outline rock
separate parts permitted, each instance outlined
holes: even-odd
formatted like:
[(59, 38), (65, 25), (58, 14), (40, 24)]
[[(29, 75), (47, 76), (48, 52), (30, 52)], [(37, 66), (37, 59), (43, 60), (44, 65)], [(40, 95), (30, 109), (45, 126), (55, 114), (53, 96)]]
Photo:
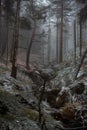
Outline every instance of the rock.
[(9, 130), (9, 127), (7, 122), (6, 121), (2, 121), (1, 119), (0, 124), (0, 130)]
[(48, 81), (56, 77), (56, 75), (55, 71), (52, 70), (54, 69), (42, 69), (41, 71), (40, 69), (40, 74), (43, 80), (44, 79), (46, 81)]
[(4, 81), (0, 80), (0, 85), (3, 86), (3, 82)]
[(2, 121), (0, 118), (0, 130), (40, 130), (40, 129), (37, 124), (33, 121), (30, 120), (26, 118), (19, 118), (19, 119), (12, 121), (4, 121), (6, 120)]
[(80, 79), (86, 76), (87, 76), (87, 72), (84, 70), (80, 70), (77, 76), (78, 79)]
[(56, 108), (57, 106), (56, 100), (57, 96), (61, 89), (61, 88), (57, 89), (53, 89), (49, 91), (47, 91), (45, 92), (45, 96), (47, 100), (47, 101), (51, 106), (52, 107)]
[(52, 85), (53, 87), (57, 85), (62, 86), (60, 87), (65, 86), (67, 86), (71, 84), (73, 80), (73, 67), (69, 67), (65, 68), (60, 69), (62, 70), (56, 71), (56, 76), (52, 81), (51, 79)]
[(7, 106), (1, 101), (0, 102), (0, 114), (3, 115), (8, 114), (6, 113), (10, 111), (9, 110)]
[(42, 105), (40, 106), (43, 108), (41, 108), (44, 113), (48, 113), (48, 114), (52, 111), (49, 109), (51, 109), (50, 105), (48, 105), (50, 104), (45, 101), (42, 101)]
[(20, 91), (23, 91), (24, 90), (22, 86), (20, 86), (17, 84), (16, 83), (13, 87), (13, 89)]
[(57, 108), (61, 107), (66, 103), (70, 101), (70, 92), (69, 88), (66, 87), (62, 87), (61, 90), (57, 96), (56, 99)]
[(23, 95), (18, 94), (14, 95), (17, 97), (18, 101), (22, 104), (29, 105), (28, 101), (23, 97), (21, 96)]
[(82, 94), (84, 92), (85, 88), (85, 87), (84, 83), (80, 82), (74, 82), (73, 84), (69, 86), (70, 89), (73, 94)]
[(58, 110), (53, 110), (55, 111), (51, 112), (52, 117), (57, 120), (60, 120), (62, 118), (61, 115), (60, 111)]
[(51, 68), (55, 71), (59, 71), (60, 69), (60, 65), (56, 64), (58, 65), (55, 65)]
[(47, 130), (63, 130), (64, 129), (63, 124), (61, 121), (58, 121), (55, 120), (51, 121), (50, 122), (48, 121), (46, 122), (46, 126)]
[(44, 84), (44, 80), (43, 79), (38, 71), (32, 71), (34, 72), (30, 72), (28, 73), (29, 79), (30, 77), (33, 82), (34, 83), (39, 87), (40, 87)]
[(31, 97), (27, 92), (25, 93), (22, 92), (22, 93), (14, 95), (18, 98), (17, 99), (20, 103), (26, 105), (24, 106), (28, 106), (32, 108), (33, 109), (35, 109), (37, 105), (37, 99), (32, 95)]
[[(14, 94), (13, 96), (11, 93), (4, 91), (0, 90), (0, 98), (1, 106), (1, 110), (2, 112), (2, 108), (6, 110), (6, 114), (9, 109), (9, 113), (14, 113), (15, 115), (18, 114), (19, 115), (21, 111), (22, 108), (23, 110), (23, 105), (20, 104)], [(4, 113), (4, 112), (3, 111), (3, 113)]]

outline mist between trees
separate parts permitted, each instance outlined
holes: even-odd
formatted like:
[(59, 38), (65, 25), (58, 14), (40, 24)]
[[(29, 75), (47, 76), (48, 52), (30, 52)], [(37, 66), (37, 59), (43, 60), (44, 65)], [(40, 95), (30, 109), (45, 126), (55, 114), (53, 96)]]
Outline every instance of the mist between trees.
[[(12, 70), (11, 75), (16, 78), (17, 70), (17, 64), (21, 64), (25, 66), (28, 68), (30, 67), (30, 63), (36, 66), (39, 64), (40, 65), (46, 65), (52, 63), (56, 63), (58, 64), (67, 60), (72, 59), (75, 64), (76, 64), (76, 59), (82, 55), (82, 48), (85, 48), (87, 41), (86, 32), (87, 34), (87, 1), (77, 0), (42, 0), (44, 1), (36, 0), (0, 0), (0, 59), (7, 65), (10, 61), (12, 64)], [(79, 52), (77, 55), (77, 51)]]

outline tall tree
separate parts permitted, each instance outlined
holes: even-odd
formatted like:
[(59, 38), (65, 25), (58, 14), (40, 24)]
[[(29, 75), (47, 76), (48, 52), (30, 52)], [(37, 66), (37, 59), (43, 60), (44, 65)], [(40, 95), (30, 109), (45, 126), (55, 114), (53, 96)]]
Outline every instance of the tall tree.
[(60, 49), (59, 62), (61, 63), (63, 60), (63, 14), (64, 4), (64, 0), (61, 0), (61, 21), (60, 34)]
[(82, 50), (82, 19), (80, 17), (80, 56), (81, 58)]
[(57, 5), (57, 21), (56, 26), (57, 24), (56, 35), (56, 61), (58, 64), (58, 19), (59, 21), (58, 12), (58, 2)]
[(0, 50), (1, 48), (1, 0), (0, 1)]
[(30, 60), (30, 54), (33, 41), (35, 36), (36, 28), (36, 20), (34, 16), (35, 12), (34, 11), (34, 2), (35, 1), (31, 0), (31, 10), (34, 23), (34, 25), (31, 36), (30, 42), (28, 46), (26, 57), (26, 66), (29, 70), (30, 68), (29, 64)]
[(87, 53), (87, 48), (86, 48), (83, 54), (80, 59), (79, 63), (75, 71), (74, 81), (75, 80), (76, 80), (81, 67), (83, 63)]
[[(1, 56), (2, 58), (6, 50), (6, 46), (8, 48), (8, 25), (9, 15), (9, 11), (11, 7), (10, 2), (10, 0), (9, 1), (5, 0), (3, 4), (4, 4), (4, 8), (5, 16), (4, 17), (5, 25), (4, 29), (5, 27), (5, 42), (4, 40), (1, 53)], [(8, 50), (9, 49), (7, 49), (7, 50)], [(8, 56), (7, 55), (7, 57), (8, 57)]]
[[(79, 19), (80, 33), (80, 57), (82, 53), (82, 46), (83, 42), (82, 44), (83, 40), (83, 22), (84, 24), (87, 19), (87, 3), (80, 11), (78, 15), (79, 15)], [(81, 2), (82, 2), (82, 1), (81, 0)]]
[(1, 0), (0, 1), (0, 17), (1, 15)]
[(17, 63), (16, 65), (17, 59), (18, 50), (18, 46), (19, 32), (19, 23), (20, 9), (20, 1), (22, 0), (17, 0), (17, 4), (16, 13), (14, 27), (13, 40), (13, 47), (14, 45), (13, 52), (12, 63), (12, 67), (11, 76), (15, 78), (16, 78), (17, 74)]
[(51, 51), (50, 53), (51, 49), (50, 51), (51, 47), (51, 22), (50, 24), (51, 20), (50, 22), (51, 13), (50, 6), (49, 9), (49, 20), (48, 33), (48, 63), (50, 63), (50, 55)]
[(26, 58), (26, 66), (29, 70), (30, 68), (29, 64), (30, 60), (30, 54), (33, 41), (35, 36), (36, 28), (36, 21), (34, 21), (34, 26), (32, 32), (31, 38), (28, 46)]
[(74, 20), (74, 62), (76, 66), (76, 20)]
[[(5, 33), (4, 33), (5, 34), (4, 37), (5, 37), (4, 42), (2, 43), (2, 48), (1, 47), (2, 51), (1, 51), (1, 58), (5, 53), (6, 51), (7, 59), (8, 59), (8, 32), (9, 32), (9, 24), (11, 22), (10, 20), (11, 20), (11, 17), (13, 17), (14, 13), (13, 13), (13, 4), (14, 4), (14, 1), (13, 0), (10, 0), (8, 1), (8, 0), (5, 0), (3, 1), (3, 11), (4, 11), (4, 15), (3, 15), (4, 17), (3, 17), (3, 22), (4, 22), (4, 30), (5, 30)], [(3, 28), (2, 29), (3, 29)], [(3, 31), (3, 30), (2, 30)], [(3, 39), (2, 40), (3, 40)]]

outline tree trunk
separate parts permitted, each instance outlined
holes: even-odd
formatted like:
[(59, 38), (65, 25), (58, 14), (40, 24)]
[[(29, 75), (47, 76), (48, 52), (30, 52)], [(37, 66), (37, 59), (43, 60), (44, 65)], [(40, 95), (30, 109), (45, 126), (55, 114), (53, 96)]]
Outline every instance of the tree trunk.
[(0, 18), (1, 16), (1, 0), (0, 1)]
[(8, 63), (8, 37), (9, 29), (8, 20), (9, 18), (7, 14), (7, 22), (6, 20), (7, 31), (6, 44), (6, 66)]
[[(14, 39), (14, 31), (13, 29), (13, 34), (11, 46), (10, 53), (10, 62), (12, 62), (13, 58), (14, 45), (13, 41)], [(15, 29), (15, 24), (14, 27)]]
[(34, 27), (32, 33), (31, 39), (28, 47), (26, 59), (26, 66), (29, 70), (30, 67), (29, 65), (30, 59), (30, 54), (33, 41), (34, 37), (35, 37), (36, 27), (36, 21), (34, 21)]
[[(3, 44), (2, 51), (1, 51), (1, 54), (0, 57), (3, 57), (3, 55), (6, 53), (6, 56), (8, 58), (8, 55), (6, 51), (8, 50), (8, 31), (9, 31), (9, 25), (8, 25), (9, 16), (8, 16), (8, 13), (6, 14), (6, 16), (5, 16), (5, 25), (6, 25), (6, 30), (5, 30), (6, 36), (5, 37), (4, 45)], [(6, 63), (6, 64), (8, 64)], [(7, 49), (7, 50), (6, 49)], [(7, 62), (7, 61), (6, 62)]]
[(84, 26), (84, 35), (83, 33), (84, 37), (84, 47), (86, 44), (85, 45), (86, 41), (86, 23), (87, 21), (85, 21)]
[(56, 61), (58, 64), (58, 21), (59, 17), (58, 16), (58, 3), (57, 6), (57, 24), (56, 37)]
[(82, 21), (80, 17), (80, 58), (82, 54)]
[(0, 1), (0, 52), (1, 50), (1, 0)]
[(26, 68), (29, 69), (30, 69), (29, 63), (30, 61), (30, 54), (33, 41), (35, 36), (36, 28), (36, 19), (34, 17), (34, 3), (33, 5), (34, 1), (32, 0), (31, 1), (31, 6), (32, 14), (34, 21), (34, 25), (31, 38), (30, 41), (27, 51), (26, 58)]
[(75, 81), (77, 78), (77, 76), (79, 72), (82, 65), (87, 53), (87, 47), (85, 51), (83, 54), (77, 67), (74, 79)]
[(10, 53), (10, 62), (12, 62), (13, 52), (13, 44), (12, 42)]
[(79, 47), (79, 42), (80, 44), (79, 39), (79, 29), (78, 18), (77, 20), (77, 24), (76, 29), (77, 27), (76, 31), (77, 29), (77, 47)]
[(17, 74), (17, 65), (16, 64), (17, 60), (18, 46), (19, 30), (19, 20), (20, 6), (20, 0), (17, 0), (17, 6), (15, 20), (14, 28), (13, 41), (13, 47), (14, 45), (13, 52), (12, 63), (12, 67), (11, 76), (15, 78), (16, 78)]
[(50, 63), (50, 49), (51, 45), (50, 47), (51, 41), (51, 33), (50, 20), (50, 7), (49, 9), (49, 23), (48, 36), (48, 63)]
[(63, 60), (63, 2), (65, 1), (61, 0), (61, 21), (60, 34), (60, 49), (59, 62), (61, 63)]
[(76, 19), (74, 22), (74, 62), (76, 66)]

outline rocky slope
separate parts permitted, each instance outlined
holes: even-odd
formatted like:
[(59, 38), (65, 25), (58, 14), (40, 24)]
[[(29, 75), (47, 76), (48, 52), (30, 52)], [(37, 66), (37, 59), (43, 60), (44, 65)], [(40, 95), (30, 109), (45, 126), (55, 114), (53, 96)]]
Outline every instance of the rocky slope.
[[(10, 77), (10, 72), (8, 68), (6, 67), (1, 66), (0, 69), (0, 130), (63, 130), (74, 129), (78, 130), (82, 129), (86, 129), (87, 125), (87, 65), (87, 61), (86, 59), (78, 75), (78, 77), (76, 81), (73, 80), (73, 76), (75, 71), (75, 68), (73, 64), (65, 63), (60, 64), (62, 65), (52, 65), (39, 71), (42, 76), (43, 79), (46, 80), (46, 84), (44, 93), (40, 106), (41, 111), (41, 115), (38, 114), (40, 114), (39, 107), (40, 94), (43, 90), (43, 86), (41, 86), (44, 82), (43, 80), (39, 80), (40, 76), (38, 72), (35, 72), (32, 77), (32, 75), (29, 77), (23, 74), (22, 72), (22, 76), (18, 77), (16, 81), (14, 78)], [(39, 116), (41, 116), (41, 124), (39, 121)], [(20, 73), (17, 74), (20, 75)]]

